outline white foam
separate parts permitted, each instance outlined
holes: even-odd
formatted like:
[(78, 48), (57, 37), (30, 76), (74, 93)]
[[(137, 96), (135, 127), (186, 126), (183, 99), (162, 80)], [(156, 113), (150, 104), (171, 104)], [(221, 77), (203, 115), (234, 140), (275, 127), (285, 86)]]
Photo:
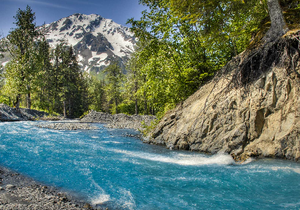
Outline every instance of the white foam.
[(244, 165), (245, 165), (250, 163), (256, 159), (250, 158), (247, 159), (247, 160), (239, 164)]
[(98, 204), (102, 204), (103, 203), (111, 200), (110, 196), (107, 194), (101, 194), (96, 197), (92, 199), (91, 203), (94, 205)]
[(105, 143), (112, 144), (110, 143), (115, 144), (123, 144), (123, 142), (113, 141), (102, 141), (100, 142)]
[(212, 164), (223, 165), (228, 165), (233, 164), (235, 163), (233, 159), (230, 155), (223, 154), (219, 154), (212, 156), (202, 156), (197, 154), (197, 155), (182, 156), (178, 155), (171, 157), (162, 155), (158, 155), (149, 153), (139, 152), (132, 152), (124, 150), (111, 149), (117, 153), (121, 153), (129, 156), (147, 160), (159, 162), (189, 166), (214, 165)]
[(91, 138), (96, 139), (100, 138), (97, 136), (91, 136)]
[(279, 205), (282, 206), (285, 208), (292, 209), (296, 209), (300, 204), (300, 202), (296, 202), (294, 203), (290, 203)]
[(270, 168), (274, 171), (282, 170), (287, 171), (292, 171), (296, 173), (300, 174), (300, 168), (285, 167), (272, 167)]
[(99, 193), (99, 195), (92, 199), (91, 203), (94, 205), (103, 203), (111, 200), (110, 195), (109, 195), (104, 191), (105, 190), (101, 188), (100, 185), (97, 184), (94, 180), (92, 176), (89, 177), (89, 178), (94, 186), (98, 189)]
[(131, 210), (136, 209), (136, 204), (133, 196), (131, 192), (130, 191), (123, 188), (120, 188), (119, 192), (121, 192), (119, 193), (123, 195), (121, 197), (119, 201), (121, 204), (122, 202), (122, 208), (126, 209), (130, 209)]

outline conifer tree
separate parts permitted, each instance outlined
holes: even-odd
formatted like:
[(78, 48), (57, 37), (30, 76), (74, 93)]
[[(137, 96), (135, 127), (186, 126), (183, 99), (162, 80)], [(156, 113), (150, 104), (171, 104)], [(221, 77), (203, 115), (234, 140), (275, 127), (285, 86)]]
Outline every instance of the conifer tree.
[[(1, 34), (0, 37), (0, 59), (3, 58), (4, 58), (4, 57), (3, 53), (5, 52), (5, 48), (4, 39), (3, 41)], [(4, 69), (2, 65), (0, 65), (0, 93), (3, 85), (3, 79), (4, 81), (3, 76), (3, 71)]]
[(104, 71), (106, 74), (106, 79), (107, 83), (106, 86), (106, 90), (107, 96), (109, 101), (112, 101), (114, 105), (114, 109), (112, 112), (117, 114), (118, 112), (118, 106), (121, 99), (121, 87), (123, 79), (123, 75), (122, 70), (118, 62), (115, 61), (111, 63)]
[(28, 5), (25, 10), (18, 9), (16, 16), (14, 16), (16, 28), (10, 32), (7, 38), (11, 45), (11, 47), (9, 50), (12, 56), (12, 64), (6, 72), (5, 77), (12, 80), (12, 79), (17, 80), (13, 83), (10, 83), (10, 85), (15, 85), (15, 87), (11, 87), (16, 91), (16, 98), (15, 105), (18, 110), (19, 108), (20, 98), (21, 94), (27, 94), (27, 108), (31, 108), (31, 93), (34, 88), (34, 84), (36, 77), (38, 68), (36, 62), (36, 48), (37, 46), (35, 42), (40, 33), (36, 30), (35, 19), (35, 13), (33, 13), (31, 9)]
[[(39, 71), (40, 69), (38, 76), (38, 85), (39, 89), (37, 94), (38, 106), (39, 108), (48, 110), (49, 113), (50, 111), (51, 105), (51, 100), (53, 93), (53, 84), (52, 86), (53, 80), (53, 67), (51, 63), (51, 49), (49, 43), (46, 41), (45, 36), (41, 36), (43, 37), (38, 41), (38, 65)], [(51, 108), (51, 112), (53, 111)]]
[(103, 80), (98, 79), (95, 75), (91, 75), (91, 76), (88, 81), (89, 85), (88, 83), (89, 104), (90, 103), (89, 109), (91, 109), (99, 112), (102, 111), (106, 111), (106, 106), (105, 108), (106, 102), (106, 100), (104, 88), (105, 85)]
[(51, 71), (51, 76), (50, 81), (52, 93), (53, 101), (52, 105), (54, 110), (59, 113), (63, 113), (64, 117), (80, 116), (84, 111), (88, 109), (88, 97), (86, 94), (88, 91), (87, 83), (85, 78), (79, 66), (72, 46), (67, 46), (65, 42), (63, 42), (57, 45), (53, 53), (54, 59), (54, 65)]

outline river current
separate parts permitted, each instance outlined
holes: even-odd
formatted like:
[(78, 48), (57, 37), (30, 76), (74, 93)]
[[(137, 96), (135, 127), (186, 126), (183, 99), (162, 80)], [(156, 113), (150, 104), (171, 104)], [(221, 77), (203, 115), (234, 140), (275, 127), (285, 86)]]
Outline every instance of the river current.
[(126, 134), (135, 134), (134, 130), (108, 129), (99, 124), (95, 124), (100, 129), (85, 131), (62, 131), (39, 128), (35, 126), (39, 122), (9, 122), (0, 124), (0, 165), (4, 166), (31, 177), (38, 181), (78, 194), (93, 204), (101, 204), (117, 209), (155, 210), (160, 209), (180, 210), (205, 209), (300, 209), (300, 164), (288, 161), (267, 159), (256, 161), (249, 161), (244, 164), (236, 164), (229, 155), (219, 154), (211, 156), (198, 153), (168, 150), (163, 147), (145, 144), (136, 138), (126, 137)]

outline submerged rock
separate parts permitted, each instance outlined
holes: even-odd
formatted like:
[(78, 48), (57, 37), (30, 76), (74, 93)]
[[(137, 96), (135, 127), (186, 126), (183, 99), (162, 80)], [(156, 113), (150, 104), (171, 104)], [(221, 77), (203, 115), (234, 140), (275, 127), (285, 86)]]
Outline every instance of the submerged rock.
[(281, 158), (293, 160), (300, 160), (300, 88), (299, 41), (286, 37), (253, 52), (241, 54), (228, 63), (218, 74), (214, 79), (202, 87), (185, 101), (167, 114), (144, 141), (148, 143), (166, 145), (167, 148), (190, 150), (214, 154), (218, 152), (230, 153), (237, 160), (243, 160), (249, 157), (266, 157)]

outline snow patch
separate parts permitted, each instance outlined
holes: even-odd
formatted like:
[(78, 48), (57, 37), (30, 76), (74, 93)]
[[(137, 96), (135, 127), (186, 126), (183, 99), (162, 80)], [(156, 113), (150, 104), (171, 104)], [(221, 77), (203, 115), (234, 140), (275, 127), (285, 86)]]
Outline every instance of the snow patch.
[[(84, 71), (89, 71), (90, 67), (86, 65), (85, 61), (88, 61), (89, 65), (93, 63), (95, 67), (107, 66), (111, 63), (106, 60), (109, 54), (105, 53), (97, 54), (97, 52), (91, 50), (91, 44), (89, 38), (87, 37), (90, 33), (97, 38), (99, 33), (103, 35), (111, 45), (114, 49), (110, 51), (116, 56), (121, 57), (130, 57), (130, 55), (134, 50), (134, 34), (130, 32), (128, 28), (116, 23), (110, 19), (106, 19), (98, 15), (94, 14), (89, 15), (81, 14), (75, 14), (68, 17), (59, 20), (53, 23), (45, 25), (45, 26), (48, 31), (46, 38), (49, 42), (50, 45), (53, 49), (62, 39), (66, 41), (68, 45), (76, 46), (80, 42), (86, 39), (86, 43), (85, 43), (87, 50), (83, 50), (80, 52), (76, 52), (78, 53), (77, 57), (80, 66), (82, 66)], [(67, 28), (66, 28), (64, 23), (68, 24), (66, 19), (70, 19), (69, 24)], [(54, 24), (56, 29), (56, 30), (51, 29)], [(94, 63), (93, 61), (98, 61)]]

